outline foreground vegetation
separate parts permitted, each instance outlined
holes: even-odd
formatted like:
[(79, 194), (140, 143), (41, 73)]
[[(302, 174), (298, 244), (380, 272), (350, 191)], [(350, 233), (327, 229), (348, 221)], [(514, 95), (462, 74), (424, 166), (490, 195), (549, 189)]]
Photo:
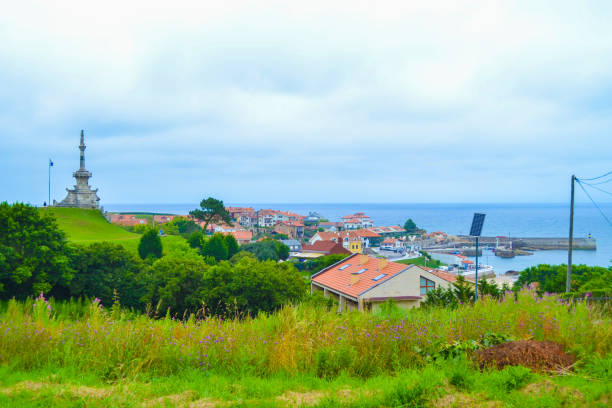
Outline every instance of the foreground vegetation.
[[(78, 401), (85, 399), (88, 406), (109, 404), (130, 406), (158, 398), (171, 394), (185, 403), (208, 399), (255, 406), (298, 405), (286, 402), (292, 398), (310, 398), (310, 405), (333, 406), (340, 404), (359, 406), (419, 406), (445, 398), (501, 401), (516, 406), (532, 400), (532, 406), (560, 406), (578, 395), (588, 405), (602, 404), (612, 391), (612, 318), (584, 302), (570, 305), (560, 303), (555, 296), (539, 298), (532, 292), (521, 291), (516, 300), (512, 294), (498, 301), (486, 298), (473, 305), (461, 305), (453, 310), (435, 307), (405, 311), (388, 304), (380, 314), (347, 313), (340, 315), (329, 311), (321, 299), (313, 298), (296, 306), (287, 306), (274, 313), (233, 319), (209, 318), (200, 321), (195, 313), (182, 321), (167, 317), (154, 319), (114, 307), (102, 308), (98, 301), (47, 302), (42, 298), (4, 303), (0, 321), (0, 362), (11, 375), (2, 380), (0, 397), (14, 401), (75, 402), (66, 395), (76, 395)], [(548, 340), (558, 342), (579, 359), (575, 374), (560, 378), (531, 372), (521, 367), (480, 372), (468, 361), (469, 354), (458, 353), (455, 358), (445, 359), (440, 350), (481, 341), (492, 333), (505, 338)], [(525, 385), (536, 382), (537, 392), (525, 396)]]

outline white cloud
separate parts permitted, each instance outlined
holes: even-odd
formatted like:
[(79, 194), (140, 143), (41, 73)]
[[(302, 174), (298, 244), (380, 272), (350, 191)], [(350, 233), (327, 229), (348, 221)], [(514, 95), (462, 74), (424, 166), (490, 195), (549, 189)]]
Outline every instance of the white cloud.
[[(70, 174), (76, 157), (75, 142), (80, 128), (87, 128), (88, 156), (104, 202), (181, 201), (196, 199), (210, 189), (227, 201), (269, 201), (313, 200), (317, 194), (332, 201), (371, 201), (363, 193), (372, 187), (381, 201), (427, 201), (443, 187), (448, 201), (564, 201), (566, 177), (573, 172), (589, 175), (606, 172), (612, 147), (608, 140), (612, 102), (608, 95), (612, 85), (612, 34), (608, 23), (612, 13), (607, 3), (550, 2), (546, 7), (529, 2), (473, 1), (388, 2), (358, 1), (290, 3), (280, 1), (208, 2), (108, 2), (97, 4), (74, 2), (21, 2), (12, 4), (0, 18), (0, 83), (0, 133), (4, 147), (0, 171), (9, 174), (29, 169), (23, 179), (7, 178), (0, 183), (1, 199), (36, 201), (43, 195), (46, 157), (57, 158), (55, 186), (71, 185)], [(474, 196), (470, 179), (479, 176), (485, 186)], [(408, 179), (422, 194), (416, 199), (405, 186)]]

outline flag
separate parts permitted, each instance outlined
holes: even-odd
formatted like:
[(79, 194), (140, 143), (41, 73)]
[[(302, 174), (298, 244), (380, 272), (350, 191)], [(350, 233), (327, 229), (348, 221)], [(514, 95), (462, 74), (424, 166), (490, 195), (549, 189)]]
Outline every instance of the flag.
[(49, 161), (49, 165), (51, 168), (54, 164), (50, 158)]

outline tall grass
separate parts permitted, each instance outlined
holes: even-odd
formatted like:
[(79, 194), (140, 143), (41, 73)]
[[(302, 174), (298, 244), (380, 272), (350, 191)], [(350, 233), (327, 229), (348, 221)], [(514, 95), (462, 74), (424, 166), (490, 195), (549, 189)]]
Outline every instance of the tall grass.
[(219, 318), (176, 320), (169, 318), (155, 320), (114, 307), (106, 309), (94, 301), (44, 302), (40, 299), (22, 302), (10, 301), (0, 309), (0, 362), (22, 369), (53, 367), (69, 367), (111, 379), (142, 375), (163, 375), (177, 373), (185, 369), (263, 376), (280, 373), (291, 375), (302, 372), (330, 378), (344, 373), (353, 376), (368, 377), (421, 366), (426, 363), (427, 354), (434, 354), (443, 344), (456, 340), (478, 339), (490, 331), (519, 339), (530, 338), (560, 342), (579, 357), (608, 354), (612, 349), (612, 322), (610, 317), (584, 303), (569, 305), (561, 303), (556, 297), (537, 298), (531, 292), (523, 291), (516, 298), (509, 296), (499, 302), (486, 297), (474, 305), (464, 305), (454, 310), (438, 308), (386, 312), (379, 314), (344, 313), (340, 315), (307, 303), (286, 307), (274, 314), (261, 314), (252, 318), (224, 320)]

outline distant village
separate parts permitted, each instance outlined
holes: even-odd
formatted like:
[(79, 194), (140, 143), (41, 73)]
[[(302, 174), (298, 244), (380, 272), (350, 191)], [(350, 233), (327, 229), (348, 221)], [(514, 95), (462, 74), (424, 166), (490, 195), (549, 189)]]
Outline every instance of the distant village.
[[(232, 234), (240, 245), (270, 237), (276, 238), (288, 246), (293, 258), (310, 259), (334, 253), (380, 255), (396, 257), (411, 256), (419, 256), (420, 244), (423, 240), (443, 242), (448, 239), (446, 234), (439, 231), (428, 234), (423, 231), (417, 235), (409, 236), (404, 228), (398, 225), (386, 226), (375, 226), (370, 217), (362, 212), (343, 216), (341, 221), (329, 221), (316, 213), (303, 215), (292, 212), (269, 209), (256, 210), (251, 207), (226, 207), (231, 216), (233, 225), (210, 223), (207, 227), (206, 233)], [(203, 228), (205, 224), (186, 215), (153, 215), (146, 218), (139, 214), (107, 213), (107, 219), (112, 223), (126, 227), (155, 224), (163, 230), (163, 225), (179, 217), (191, 220)]]

